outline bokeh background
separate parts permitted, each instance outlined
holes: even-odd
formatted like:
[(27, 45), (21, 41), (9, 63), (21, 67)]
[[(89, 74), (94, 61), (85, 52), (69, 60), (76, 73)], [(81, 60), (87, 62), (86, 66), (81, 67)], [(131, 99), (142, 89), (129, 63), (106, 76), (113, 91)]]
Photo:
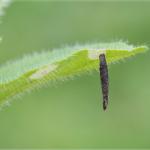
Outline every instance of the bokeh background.
[[(19, 100), (14, 100), (10, 107), (5, 107), (0, 113), (0, 148), (150, 148), (150, 70), (149, 66), (150, 62), (150, 53), (148, 52), (122, 62), (114, 64), (109, 66), (110, 80), (110, 104), (107, 112), (103, 112), (101, 104), (102, 98), (98, 71), (88, 75), (83, 75), (72, 80), (38, 90), (24, 96)], [(13, 59), (19, 58), (26, 54), (43, 50), (50, 50), (67, 44), (93, 42), (91, 41), (107, 42), (122, 39), (136, 45), (150, 44), (150, 2), (142, 2), (100, 1), (33, 1), (28, 1), (14, 1), (11, 6), (7, 9), (6, 14), (3, 18), (3, 22), (0, 26), (0, 34), (3, 38), (0, 48), (0, 64)]]

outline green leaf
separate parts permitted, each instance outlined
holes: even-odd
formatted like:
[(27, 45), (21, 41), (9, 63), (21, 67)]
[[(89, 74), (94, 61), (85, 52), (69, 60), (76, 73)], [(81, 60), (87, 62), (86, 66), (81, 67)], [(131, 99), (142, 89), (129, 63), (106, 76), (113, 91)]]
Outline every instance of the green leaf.
[(9, 100), (25, 92), (25, 91), (29, 91), (33, 89), (38, 88), (48, 83), (55, 83), (55, 81), (63, 81), (71, 78), (75, 76), (75, 75), (79, 75), (83, 73), (87, 73), (94, 70), (98, 71), (99, 65), (99, 56), (101, 53), (105, 53), (108, 64), (115, 62), (124, 58), (126, 58), (145, 51), (148, 49), (146, 46), (136, 46), (138, 47), (121, 42), (116, 42), (112, 43), (98, 43), (82, 45), (77, 45), (69, 47), (66, 47), (49, 51), (28, 55), (19, 60), (12, 61), (5, 64), (0, 67), (0, 104), (2, 105)]

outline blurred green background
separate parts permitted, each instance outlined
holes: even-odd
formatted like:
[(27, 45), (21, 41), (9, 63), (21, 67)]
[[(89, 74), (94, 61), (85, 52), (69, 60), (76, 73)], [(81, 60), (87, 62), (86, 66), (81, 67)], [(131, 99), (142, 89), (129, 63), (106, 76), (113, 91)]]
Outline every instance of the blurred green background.
[[(0, 113), (0, 148), (150, 148), (150, 71), (149, 67), (150, 59), (150, 53), (148, 52), (123, 62), (111, 65), (109, 68), (110, 78), (110, 104), (107, 112), (103, 112), (101, 104), (102, 98), (100, 86), (99, 75), (97, 72), (89, 75), (84, 75), (77, 77), (73, 80), (40, 89), (24, 96), (20, 99), (12, 102), (10, 107), (5, 107)], [(16, 1), (7, 9), (7, 13), (3, 18), (3, 24), (0, 25), (0, 34), (3, 38), (0, 48), (0, 65), (9, 60), (15, 59), (32, 52), (44, 50), (50, 50), (67, 44), (93, 42), (91, 41), (107, 42), (122, 39), (133, 44), (144, 44), (149, 45), (150, 35), (150, 2), (107, 2), (89, 2), (53, 1)]]

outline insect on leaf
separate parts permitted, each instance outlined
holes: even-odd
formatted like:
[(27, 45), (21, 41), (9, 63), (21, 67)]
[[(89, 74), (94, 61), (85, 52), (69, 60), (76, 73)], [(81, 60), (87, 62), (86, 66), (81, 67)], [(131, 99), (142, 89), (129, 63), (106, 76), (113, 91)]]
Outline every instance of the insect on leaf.
[(115, 62), (128, 57), (133, 56), (139, 53), (145, 52), (148, 48), (145, 46), (137, 46), (129, 45), (123, 42), (115, 42), (113, 43), (98, 43), (79, 45), (64, 47), (59, 49), (49, 50), (44, 52), (31, 54), (32, 55), (27, 55), (21, 59), (10, 61), (6, 63), (0, 67), (0, 103), (2, 106), (6, 102), (19, 95), (25, 92), (25, 91), (29, 91), (36, 88), (42, 87), (44, 85), (54, 83), (57, 81), (63, 81), (71, 78), (77, 75), (81, 75), (83, 73), (87, 73), (94, 70), (99, 70), (99, 54), (105, 54), (106, 60), (108, 64)]

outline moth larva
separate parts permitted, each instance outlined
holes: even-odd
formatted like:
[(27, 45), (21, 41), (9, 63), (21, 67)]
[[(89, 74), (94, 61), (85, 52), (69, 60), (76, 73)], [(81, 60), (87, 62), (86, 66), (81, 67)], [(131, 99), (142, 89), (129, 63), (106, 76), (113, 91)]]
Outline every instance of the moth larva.
[(107, 64), (105, 56), (105, 54), (100, 54), (99, 57), (100, 62), (99, 65), (100, 76), (101, 82), (102, 91), (103, 99), (103, 108), (105, 111), (108, 105), (108, 96), (109, 88), (108, 90), (109, 86), (108, 71)]

